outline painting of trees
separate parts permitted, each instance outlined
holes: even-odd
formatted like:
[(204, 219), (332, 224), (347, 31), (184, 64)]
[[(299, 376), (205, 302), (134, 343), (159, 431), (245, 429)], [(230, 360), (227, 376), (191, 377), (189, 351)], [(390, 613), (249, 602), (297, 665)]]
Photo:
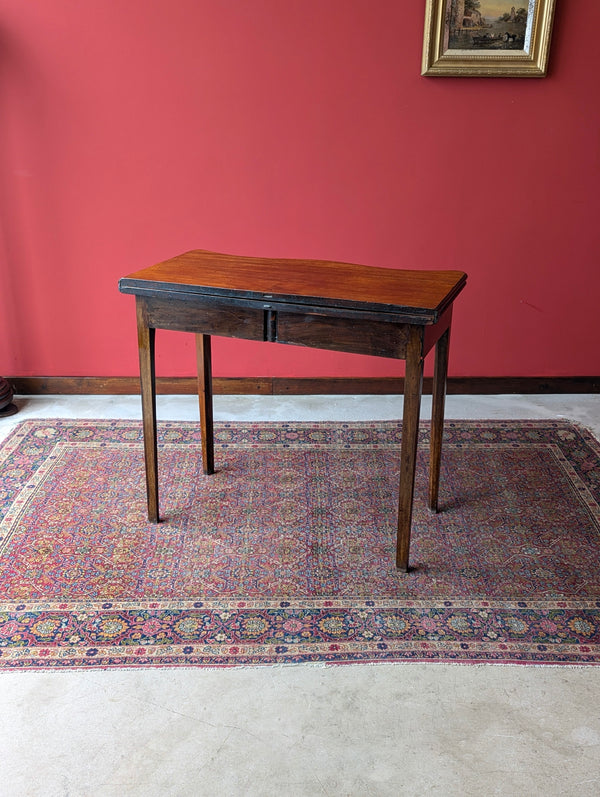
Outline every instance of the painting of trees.
[(525, 24), (527, 20), (527, 9), (522, 7), (517, 10), (513, 8), (511, 12), (507, 12), (500, 17), (498, 21), (501, 22), (515, 22)]

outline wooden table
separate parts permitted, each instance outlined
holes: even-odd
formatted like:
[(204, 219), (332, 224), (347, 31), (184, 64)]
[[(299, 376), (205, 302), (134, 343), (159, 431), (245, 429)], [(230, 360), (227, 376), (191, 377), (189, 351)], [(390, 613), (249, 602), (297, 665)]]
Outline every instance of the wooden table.
[(138, 339), (144, 434), (148, 517), (153, 522), (159, 521), (154, 341), (156, 328), (186, 331), (196, 334), (203, 468), (206, 475), (214, 472), (211, 358), (211, 335), (290, 344), (406, 360), (400, 475), (396, 565), (400, 570), (408, 571), (411, 523), (424, 357), (435, 345), (429, 488), (429, 507), (437, 512), (448, 354), (453, 302), (466, 283), (466, 275), (459, 271), (398, 270), (327, 261), (253, 258), (195, 250), (136, 272), (120, 280), (119, 291), (136, 295)]

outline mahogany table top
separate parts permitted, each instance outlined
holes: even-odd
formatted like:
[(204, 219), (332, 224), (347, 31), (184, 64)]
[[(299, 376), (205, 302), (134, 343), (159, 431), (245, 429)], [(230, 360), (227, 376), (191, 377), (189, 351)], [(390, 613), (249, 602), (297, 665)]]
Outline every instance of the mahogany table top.
[(200, 250), (193, 250), (133, 273), (121, 279), (119, 285), (121, 292), (142, 295), (173, 293), (198, 294), (242, 298), (254, 300), (373, 311), (414, 316), (417, 323), (433, 324), (464, 287), (467, 275), (463, 271), (445, 270), (412, 270), (384, 268), (322, 260), (278, 259), (230, 255)]

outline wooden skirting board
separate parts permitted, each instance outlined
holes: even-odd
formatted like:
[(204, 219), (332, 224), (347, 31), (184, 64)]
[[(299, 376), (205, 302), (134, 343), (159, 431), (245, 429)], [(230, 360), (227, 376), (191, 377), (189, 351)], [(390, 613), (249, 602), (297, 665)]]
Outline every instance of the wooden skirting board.
[[(216, 377), (213, 381), (214, 394), (299, 395), (324, 394), (401, 394), (404, 386), (402, 378), (285, 378), (281, 377), (231, 378)], [(600, 376), (578, 377), (449, 377), (447, 392), (456, 395), (525, 394), (537, 394), (600, 393)], [(106, 395), (123, 395), (140, 393), (138, 377), (7, 377), (16, 395), (83, 395), (87, 394)], [(158, 377), (157, 382), (157, 392), (161, 394), (195, 394), (198, 387), (194, 377)], [(424, 378), (423, 393), (431, 393), (431, 378)]]

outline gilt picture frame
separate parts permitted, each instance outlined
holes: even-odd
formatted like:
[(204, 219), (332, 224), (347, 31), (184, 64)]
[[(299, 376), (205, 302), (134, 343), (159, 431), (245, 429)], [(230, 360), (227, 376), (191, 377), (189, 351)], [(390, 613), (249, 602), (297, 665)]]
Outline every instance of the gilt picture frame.
[(473, 0), (426, 0), (426, 9), (422, 66), (421, 75), (428, 76), (546, 77), (555, 4), (555, 0)]

